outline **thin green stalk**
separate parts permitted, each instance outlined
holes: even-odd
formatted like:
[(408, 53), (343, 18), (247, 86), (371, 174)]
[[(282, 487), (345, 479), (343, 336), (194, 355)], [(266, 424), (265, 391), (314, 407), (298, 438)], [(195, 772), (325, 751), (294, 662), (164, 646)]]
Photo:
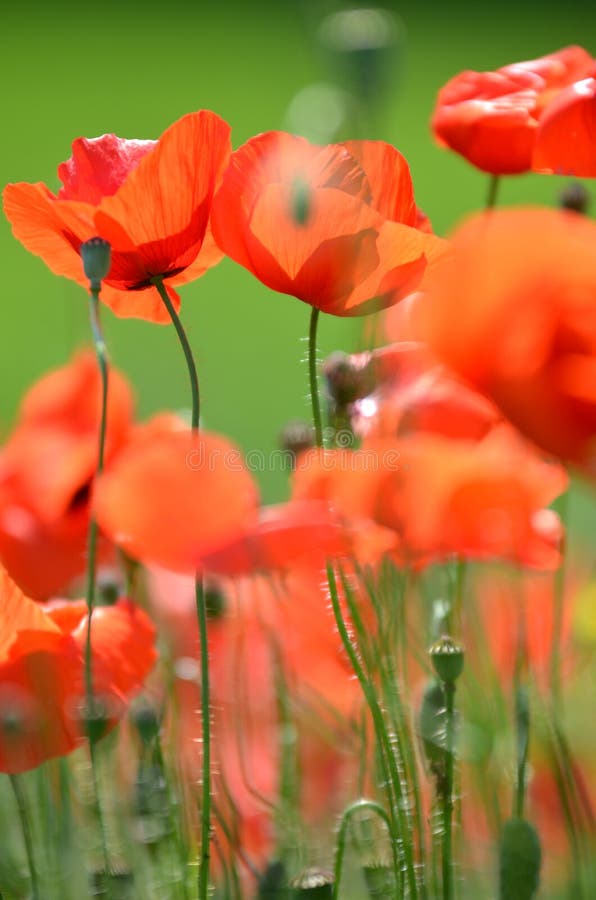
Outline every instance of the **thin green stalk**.
[(499, 187), (501, 180), (500, 176), (496, 175), (491, 175), (490, 178), (485, 207), (487, 211), (493, 209), (496, 205)]
[(317, 347), (317, 331), (320, 311), (317, 307), (312, 307), (310, 319), (308, 350), (309, 378), (313, 420), (315, 431), (315, 440), (317, 448), (324, 448), (324, 443), (320, 402), (317, 377), (317, 363), (316, 359)]
[(153, 283), (158, 291), (173, 324), (184, 355), (189, 375), (191, 395), (191, 429), (198, 432), (200, 416), (200, 396), (198, 375), (192, 350), (182, 323), (164, 285), (161, 277), (157, 276), (153, 278)]
[(553, 622), (553, 639), (550, 660), (550, 680), (554, 711), (558, 715), (561, 711), (561, 657), (565, 592), (565, 588), (567, 569), (567, 532), (569, 517), (569, 490), (559, 498), (558, 505), (559, 514), (564, 530), (561, 564), (554, 575)]
[[(97, 475), (103, 471), (107, 420), (107, 403), (109, 383), (109, 370), (106, 346), (99, 317), (99, 288), (92, 287), (90, 291), (90, 322), (96, 357), (101, 377), (101, 403), (100, 426), (98, 442)], [(86, 598), (88, 615), (85, 655), (85, 676), (87, 711), (91, 713), (93, 706), (92, 656), (91, 645), (92, 615), (95, 604), (98, 528), (95, 518), (91, 515), (88, 533)]]
[(442, 846), (442, 872), (443, 900), (453, 900), (453, 868), (452, 857), (453, 853), (452, 840), (454, 770), (454, 726), (455, 714), (454, 710), (455, 688), (455, 682), (444, 682), (443, 687), (445, 698), (445, 782), (442, 797), (443, 823)]
[(20, 821), (31, 881), (32, 896), (32, 900), (41, 900), (39, 885), (34, 856), (34, 845), (30, 823), (27, 808), (27, 802), (24, 787), (21, 780), (22, 776), (14, 774), (9, 775), (9, 776), (16, 802)]
[[(390, 738), (374, 686), (367, 677), (350, 637), (343, 616), (339, 599), (335, 575), (332, 565), (328, 563), (326, 567), (328, 583), (335, 620), (342, 643), (350, 661), (353, 670), (359, 682), (372, 717), (376, 736), (389, 771), (389, 783), (395, 794), (395, 802), (390, 802), (390, 814), (398, 824), (403, 846), (404, 862), (411, 900), (418, 898), (418, 889), (412, 855), (412, 849), (403, 807), (401, 779)], [(324, 448), (322, 422), (316, 368), (317, 336), (317, 328), (320, 311), (313, 307), (310, 320), (309, 341), (309, 375), (313, 421), (315, 432), (316, 446), (320, 449)], [(396, 883), (399, 883), (398, 871), (396, 871)]]
[[(91, 514), (89, 522), (87, 548), (87, 579), (86, 592), (87, 614), (87, 630), (85, 648), (85, 691), (86, 695), (85, 718), (89, 742), (94, 801), (94, 807), (99, 829), (102, 853), (107, 884), (109, 880), (110, 866), (106, 835), (100, 798), (96, 746), (98, 738), (97, 717), (100, 712), (95, 703), (93, 684), (92, 641), (92, 618), (95, 605), (96, 589), (98, 528), (95, 518)], [(101, 406), (96, 475), (103, 472), (107, 423), (107, 406), (109, 383), (109, 367), (107, 349), (101, 326), (99, 311), (100, 285), (92, 284), (90, 288), (90, 302), (89, 309), (91, 330), (101, 381)]]
[[(206, 900), (209, 889), (210, 848), (211, 834), (211, 735), (210, 702), (209, 651), (208, 641), (207, 616), (202, 577), (198, 572), (195, 579), (195, 601), (199, 633), (201, 685), (202, 759), (201, 836), (198, 882), (198, 900)], [(191, 413), (191, 427), (194, 432), (198, 432), (200, 419), (200, 396), (198, 376), (193, 354), (184, 328), (165, 287), (162, 278), (155, 276), (153, 282), (167, 310), (175, 329), (184, 354), (189, 376), (192, 402)]]
[[(381, 708), (373, 685), (367, 678), (351, 640), (343, 617), (333, 567), (327, 562), (326, 570), (328, 583), (335, 620), (342, 643), (360, 685), (372, 717), (376, 735), (389, 768), (390, 782), (396, 796), (396, 802), (391, 804), (391, 815), (396, 819), (402, 841), (406, 876), (411, 900), (418, 897), (418, 889), (413, 862), (411, 843), (402, 802), (401, 778)], [(394, 827), (392, 833), (396, 832)]]
[(353, 815), (364, 810), (368, 810), (380, 817), (387, 827), (391, 840), (392, 851), (394, 855), (394, 867), (397, 872), (399, 865), (399, 861), (397, 857), (395, 836), (393, 832), (393, 826), (388, 814), (379, 803), (369, 800), (359, 800), (352, 804), (344, 811), (339, 828), (334, 870), (333, 900), (338, 900), (343, 861), (345, 854), (347, 830), (350, 821)]

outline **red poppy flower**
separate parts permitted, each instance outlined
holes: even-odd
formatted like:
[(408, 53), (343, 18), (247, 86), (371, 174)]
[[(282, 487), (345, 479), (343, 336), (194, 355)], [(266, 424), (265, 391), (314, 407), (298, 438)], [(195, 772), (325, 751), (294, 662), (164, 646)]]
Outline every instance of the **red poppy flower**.
[(195, 279), (222, 257), (208, 233), (211, 199), (230, 154), (229, 126), (214, 113), (204, 110), (186, 115), (167, 129), (158, 141), (125, 140), (111, 134), (92, 139), (78, 138), (73, 144), (73, 156), (57, 169), (63, 186), (56, 196), (43, 184), (10, 184), (4, 190), (4, 210), (16, 236), (30, 251), (42, 257), (53, 272), (87, 286), (79, 253), (80, 244), (98, 235), (112, 244), (111, 269), (103, 284), (101, 298), (120, 316), (135, 316), (159, 323), (170, 320), (151, 278), (163, 277), (172, 301), (179, 307), (179, 298), (173, 287)]
[(424, 344), (413, 342), (401, 342), (349, 357), (349, 361), (356, 369), (370, 372), (371, 389), (368, 394), (355, 400), (350, 409), (351, 426), (360, 437), (388, 438), (415, 432), (432, 432), (456, 439), (480, 440), (502, 420), (498, 411), (487, 398), (479, 394), (438, 363)]
[[(67, 754), (76, 748), (83, 738), (84, 729), (80, 714), (85, 695), (84, 666), (87, 625), (86, 602), (59, 602), (42, 606), (24, 596), (4, 570), (0, 570), (0, 771), (15, 773), (33, 768), (50, 758)], [(145, 613), (126, 600), (119, 600), (114, 606), (99, 608), (93, 612), (92, 639), (94, 690), (108, 713), (107, 727), (112, 727), (126, 707), (128, 699), (138, 692), (156, 660), (155, 629)]]
[[(0, 560), (22, 589), (35, 599), (45, 599), (65, 589), (71, 580), (84, 571), (89, 510), (89, 490), (96, 469), (101, 398), (100, 378), (93, 353), (85, 351), (76, 355), (69, 364), (45, 375), (23, 397), (15, 429), (0, 453)], [(117, 370), (112, 370), (108, 402), (105, 457), (108, 461), (128, 440), (132, 423), (133, 397), (128, 383)]]
[(577, 177), (596, 177), (596, 78), (592, 77), (576, 82), (561, 92), (549, 105), (541, 119), (536, 138), (532, 167), (534, 171), (562, 175), (573, 175)]
[[(233, 154), (213, 204), (212, 223), (214, 237), (224, 252), (274, 290), (295, 296), (322, 311), (342, 316), (362, 315), (395, 303), (422, 278), (428, 262), (444, 251), (445, 242), (414, 227), (418, 216), (413, 201), (410, 176), (402, 157), (394, 157), (386, 146), (371, 149), (359, 141), (356, 151), (362, 164), (342, 145), (315, 146), (300, 138), (281, 132), (269, 132), (253, 138)], [(363, 166), (370, 161), (379, 168), (368, 178)]]
[(423, 565), (455, 555), (472, 559), (505, 559), (536, 568), (554, 569), (559, 563), (562, 529), (556, 514), (545, 508), (567, 486), (566, 474), (560, 467), (542, 462), (507, 426), (501, 426), (481, 441), (454, 440), (435, 434), (420, 433), (399, 441), (369, 441), (359, 451), (313, 451), (294, 475), (296, 496), (326, 499), (339, 514), (361, 521), (368, 519), (396, 535), (394, 553), (401, 562)]
[(523, 173), (532, 168), (532, 156), (539, 122), (547, 106), (559, 91), (591, 74), (595, 64), (593, 59), (582, 47), (570, 46), (542, 58), (505, 66), (493, 72), (465, 71), (453, 78), (440, 90), (431, 124), (435, 136), (439, 143), (452, 149), (481, 170), (497, 175)]
[(594, 474), (594, 439), (596, 435), (596, 398), (593, 388), (596, 366), (596, 224), (576, 214), (544, 209), (512, 209), (474, 217), (454, 234), (454, 260), (441, 268), (421, 309), (428, 341), (442, 360), (495, 402), (505, 415), (527, 436), (545, 450)]
[(255, 520), (257, 507), (257, 491), (253, 480), (244, 465), (240, 451), (224, 437), (203, 431), (198, 435), (160, 420), (156, 426), (151, 424), (139, 430), (136, 436), (97, 480), (94, 495), (94, 506), (100, 528), (132, 557), (183, 572), (192, 572), (199, 568), (202, 556), (238, 537)]

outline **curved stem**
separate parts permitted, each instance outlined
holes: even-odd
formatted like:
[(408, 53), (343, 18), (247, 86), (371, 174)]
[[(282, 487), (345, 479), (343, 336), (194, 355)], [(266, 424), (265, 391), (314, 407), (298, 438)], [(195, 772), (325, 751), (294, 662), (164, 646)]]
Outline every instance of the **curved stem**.
[[(99, 290), (93, 287), (90, 292), (90, 322), (96, 357), (101, 377), (101, 403), (100, 424), (96, 473), (101, 473), (104, 466), (105, 443), (107, 423), (107, 404), (109, 381), (109, 372), (107, 350), (99, 318)], [(91, 641), (92, 615), (95, 603), (97, 558), (98, 527), (94, 517), (91, 517), (89, 522), (87, 560), (87, 574), (86, 597), (88, 617), (85, 653), (85, 680), (88, 711), (91, 713), (93, 702), (92, 658)]]
[[(99, 736), (95, 718), (102, 713), (95, 706), (93, 683), (92, 642), (92, 618), (95, 605), (97, 564), (98, 525), (94, 517), (90, 515), (87, 546), (87, 579), (86, 592), (87, 614), (87, 629), (85, 647), (85, 692), (86, 696), (85, 719), (89, 741), (95, 812), (99, 829), (105, 872), (108, 881), (110, 867), (106, 836), (100, 799), (96, 745)], [(99, 286), (91, 285), (90, 292), (90, 323), (96, 357), (101, 379), (101, 406), (96, 475), (102, 472), (104, 465), (105, 445), (107, 425), (107, 406), (109, 382), (109, 366), (106, 345), (101, 326), (99, 312)]]
[(200, 396), (198, 376), (193, 354), (185, 331), (179, 316), (168, 294), (161, 277), (156, 276), (152, 280), (168, 312), (183, 351), (188, 371), (190, 382), (192, 408), (191, 417), (191, 428), (195, 431), (199, 429), (200, 411)]
[(491, 175), (487, 195), (485, 207), (488, 210), (493, 209), (496, 205), (501, 178), (497, 175)]
[[(348, 656), (351, 665), (360, 685), (372, 717), (376, 736), (379, 741), (389, 769), (390, 783), (395, 793), (395, 803), (391, 805), (391, 814), (399, 828), (404, 853), (404, 866), (409, 887), (409, 896), (412, 900), (418, 896), (418, 892), (407, 825), (404, 812), (400, 775), (380, 704), (376, 695), (374, 686), (367, 678), (351, 640), (342, 614), (333, 567), (327, 562), (326, 572), (334, 616), (342, 644)], [(395, 826), (391, 830), (392, 837), (396, 830)]]
[(16, 802), (20, 821), (31, 880), (32, 900), (41, 900), (41, 895), (39, 889), (39, 884), (35, 865), (32, 834), (28, 815), (26, 798), (24, 789), (20, 775), (12, 774), (9, 776)]
[(453, 900), (452, 842), (453, 796), (454, 770), (454, 708), (455, 686), (454, 682), (443, 682), (445, 700), (445, 781), (442, 800), (443, 812), (442, 867), (443, 900)]
[[(381, 818), (385, 824), (391, 837), (392, 849), (395, 856), (395, 852), (396, 837), (393, 833), (393, 826), (387, 813), (380, 804), (374, 801), (362, 799), (350, 805), (343, 813), (338, 833), (337, 849), (334, 868), (333, 900), (338, 900), (341, 875), (346, 843), (347, 829), (353, 815), (363, 810), (369, 810)], [(396, 870), (400, 866), (396, 858), (394, 862)]]
[(314, 306), (311, 311), (309, 333), (308, 353), (309, 375), (310, 389), (312, 409), (316, 445), (319, 449), (324, 447), (322, 421), (317, 376), (317, 362), (316, 358), (317, 346), (317, 332), (320, 310)]
[[(211, 835), (211, 737), (209, 656), (206, 604), (201, 574), (197, 573), (195, 579), (195, 599), (199, 636), (201, 684), (202, 763), (201, 828), (200, 857), (198, 880), (198, 900), (207, 900), (209, 889), (210, 849)], [(153, 282), (167, 310), (175, 329), (185, 357), (189, 376), (192, 402), (191, 417), (191, 425), (193, 432), (198, 433), (200, 418), (200, 396), (198, 376), (193, 354), (186, 333), (161, 277), (154, 277)]]

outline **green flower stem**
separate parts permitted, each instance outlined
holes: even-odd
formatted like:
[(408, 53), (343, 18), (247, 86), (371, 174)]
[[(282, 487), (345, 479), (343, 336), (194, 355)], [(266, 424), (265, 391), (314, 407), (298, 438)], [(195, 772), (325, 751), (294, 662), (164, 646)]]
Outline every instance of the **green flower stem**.
[(323, 448), (324, 446), (321, 412), (317, 376), (317, 362), (316, 358), (317, 348), (317, 332), (320, 310), (314, 306), (311, 311), (309, 332), (308, 351), (309, 376), (313, 421), (315, 432), (315, 440), (317, 448)]
[(376, 735), (389, 770), (390, 783), (396, 799), (391, 804), (391, 816), (394, 823), (391, 832), (393, 838), (398, 830), (403, 845), (404, 867), (409, 889), (410, 900), (418, 897), (418, 889), (412, 855), (412, 849), (409, 832), (403, 801), (401, 779), (391, 741), (384, 719), (382, 710), (375, 692), (375, 687), (368, 679), (351, 640), (342, 613), (334, 571), (331, 564), (327, 563), (326, 572), (334, 616), (343, 646), (348, 656), (351, 665), (360, 685), (371, 714)]
[[(85, 718), (88, 732), (95, 812), (99, 829), (104, 865), (108, 882), (110, 865), (107, 843), (99, 792), (98, 766), (96, 749), (98, 737), (95, 719), (99, 712), (95, 707), (93, 682), (92, 645), (92, 617), (95, 605), (97, 566), (98, 527), (95, 518), (90, 515), (87, 545), (87, 577), (86, 592), (87, 614), (87, 630), (85, 648), (85, 685), (86, 699)], [(100, 286), (92, 283), (89, 294), (90, 300), (89, 310), (91, 331), (101, 380), (101, 406), (96, 475), (103, 471), (107, 422), (107, 406), (109, 382), (109, 366), (106, 346), (100, 322), (99, 307)]]
[(454, 893), (453, 889), (452, 838), (454, 771), (454, 725), (455, 713), (454, 709), (455, 691), (455, 682), (443, 682), (443, 687), (445, 698), (445, 781), (442, 797), (443, 824), (442, 845), (442, 870), (443, 900), (452, 900)]
[(191, 429), (198, 432), (200, 416), (200, 396), (198, 375), (194, 358), (184, 327), (163, 283), (163, 279), (157, 276), (153, 278), (153, 282), (167, 310), (178, 337), (185, 359), (189, 375), (191, 394)]
[[(101, 378), (101, 412), (97, 464), (96, 470), (98, 474), (103, 471), (107, 420), (107, 404), (109, 380), (109, 371), (106, 346), (101, 327), (99, 316), (99, 290), (91, 287), (90, 296), (90, 323), (96, 356)], [(88, 614), (88, 623), (86, 639), (85, 666), (85, 680), (88, 711), (92, 710), (93, 702), (92, 659), (91, 642), (92, 615), (95, 603), (97, 558), (98, 527), (95, 518), (91, 516), (89, 524), (88, 538), (86, 599)]]
[(334, 870), (333, 900), (338, 900), (342, 868), (345, 852), (348, 826), (352, 817), (357, 813), (366, 810), (372, 812), (380, 818), (386, 824), (391, 840), (392, 850), (394, 854), (394, 869), (399, 870), (399, 862), (396, 849), (396, 837), (393, 833), (393, 825), (387, 813), (382, 806), (374, 801), (362, 799), (350, 805), (343, 813), (339, 828)]
[(39, 885), (34, 856), (34, 846), (29, 818), (27, 808), (26, 795), (22, 781), (22, 776), (14, 774), (9, 775), (12, 789), (15, 797), (23, 836), (24, 843), (31, 880), (32, 900), (41, 900)]
[(490, 178), (485, 207), (487, 211), (493, 209), (496, 205), (501, 179), (499, 175), (491, 175)]
[[(198, 572), (195, 579), (195, 596), (200, 648), (202, 747), (201, 837), (198, 882), (198, 900), (207, 900), (209, 889), (210, 847), (211, 837), (211, 738), (209, 653), (206, 608), (202, 576)], [(192, 351), (184, 328), (164, 285), (162, 277), (154, 277), (153, 282), (167, 310), (181, 345), (187, 365), (190, 383), (192, 404), (191, 413), (191, 425), (193, 432), (198, 432), (200, 419), (200, 397), (198, 375)]]
[[(391, 740), (375, 690), (374, 684), (368, 679), (351, 639), (342, 613), (334, 570), (332, 564), (326, 563), (327, 579), (335, 620), (342, 643), (353, 670), (358, 680), (371, 714), (375, 731), (385, 763), (388, 769), (390, 790), (390, 815), (394, 824), (391, 832), (393, 839), (398, 830), (401, 838), (404, 860), (405, 875), (408, 883), (410, 900), (417, 900), (418, 890), (413, 860), (410, 834), (404, 808), (401, 778)], [(309, 339), (309, 374), (313, 421), (317, 448), (323, 449), (324, 444), (316, 365), (317, 337), (317, 328), (320, 311), (313, 307), (310, 320)], [(399, 883), (400, 871), (396, 868), (396, 883)]]

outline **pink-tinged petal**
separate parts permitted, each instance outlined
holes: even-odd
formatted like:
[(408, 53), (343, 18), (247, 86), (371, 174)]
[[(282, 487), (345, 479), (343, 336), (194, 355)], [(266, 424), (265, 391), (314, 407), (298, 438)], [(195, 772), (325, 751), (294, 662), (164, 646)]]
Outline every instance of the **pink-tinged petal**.
[(148, 275), (175, 275), (195, 260), (201, 248), (209, 219), (212, 196), (230, 154), (230, 127), (211, 111), (202, 110), (185, 116), (168, 128), (161, 137), (156, 148), (144, 157), (113, 196), (105, 198), (100, 205), (100, 211), (120, 223), (141, 257)]
[(130, 173), (149, 152), (155, 148), (157, 142), (149, 140), (131, 140), (120, 138), (113, 134), (106, 134), (96, 138), (77, 138), (72, 145), (72, 156), (58, 166), (58, 175), (63, 184), (57, 196), (63, 200), (78, 200), (97, 205), (105, 197), (113, 195), (124, 182)]

